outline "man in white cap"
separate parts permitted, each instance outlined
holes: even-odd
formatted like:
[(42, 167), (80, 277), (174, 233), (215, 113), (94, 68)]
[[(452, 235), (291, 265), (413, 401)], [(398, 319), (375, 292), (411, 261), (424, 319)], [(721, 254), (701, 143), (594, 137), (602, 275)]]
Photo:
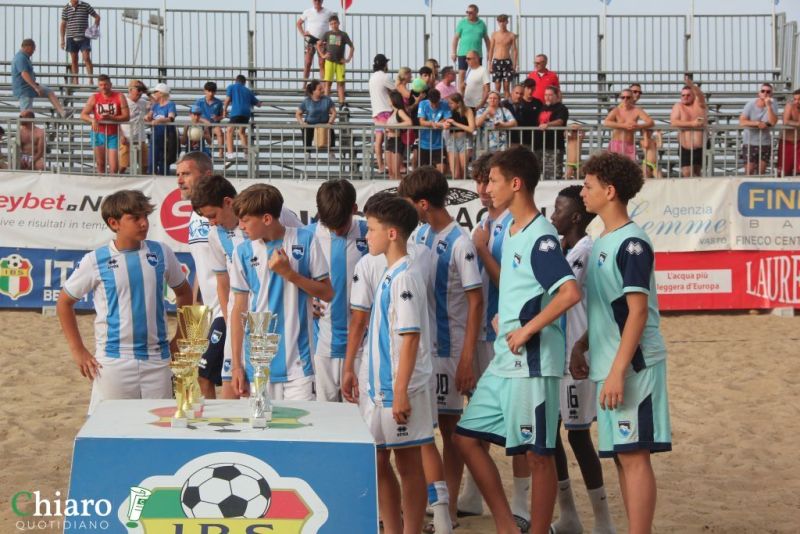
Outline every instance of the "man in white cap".
[(151, 92), (152, 102), (150, 111), (144, 119), (153, 126), (150, 171), (155, 174), (164, 175), (169, 174), (169, 166), (176, 160), (177, 152), (177, 132), (171, 124), (176, 119), (177, 111), (176, 104), (170, 101), (170, 89), (165, 83), (158, 83)]

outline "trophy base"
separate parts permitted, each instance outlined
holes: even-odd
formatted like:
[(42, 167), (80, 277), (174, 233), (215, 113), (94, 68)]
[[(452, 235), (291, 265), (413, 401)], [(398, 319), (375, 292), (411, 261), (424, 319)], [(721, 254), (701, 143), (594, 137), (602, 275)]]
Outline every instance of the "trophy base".
[(272, 412), (266, 412), (260, 417), (250, 417), (251, 428), (267, 428), (268, 424), (272, 419)]
[(188, 426), (188, 419), (184, 418), (177, 418), (173, 417), (170, 421), (170, 426), (173, 428), (187, 428)]

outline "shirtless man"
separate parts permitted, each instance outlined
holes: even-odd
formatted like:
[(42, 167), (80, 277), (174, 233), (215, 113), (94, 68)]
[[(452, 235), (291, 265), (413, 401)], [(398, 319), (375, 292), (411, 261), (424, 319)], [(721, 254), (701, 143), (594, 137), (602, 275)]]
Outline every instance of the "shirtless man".
[(681, 166), (681, 173), (682, 177), (700, 176), (701, 172), (705, 132), (708, 119), (708, 111), (704, 94), (694, 83), (690, 75), (686, 75), (684, 79), (685, 85), (681, 91), (680, 101), (673, 106), (670, 118), (671, 126), (680, 130), (679, 137), (679, 150)]
[(20, 168), (24, 170), (45, 170), (44, 161), (45, 137), (43, 129), (35, 126), (31, 120), (24, 119), (34, 119), (34, 111), (27, 110), (20, 113), (20, 124), (19, 128), (20, 154)]
[(491, 35), (488, 54), (489, 71), (495, 84), (495, 90), (500, 93), (502, 85), (502, 93), (507, 100), (511, 98), (510, 83), (517, 71), (518, 57), (517, 35), (508, 30), (508, 15), (502, 14), (496, 18), (499, 28)]
[(654, 126), (654, 121), (645, 111), (635, 105), (632, 91), (628, 88), (621, 90), (620, 96), (621, 104), (610, 112), (603, 123), (607, 127), (613, 129), (611, 140), (608, 147), (609, 151), (626, 156), (632, 160), (636, 161), (636, 149), (634, 141), (636, 130), (648, 130)]
[(783, 123), (787, 128), (781, 131), (781, 139), (778, 149), (778, 171), (781, 176), (796, 176), (800, 175), (800, 137), (797, 136), (800, 131), (800, 89), (794, 91), (792, 101), (786, 104), (783, 116)]

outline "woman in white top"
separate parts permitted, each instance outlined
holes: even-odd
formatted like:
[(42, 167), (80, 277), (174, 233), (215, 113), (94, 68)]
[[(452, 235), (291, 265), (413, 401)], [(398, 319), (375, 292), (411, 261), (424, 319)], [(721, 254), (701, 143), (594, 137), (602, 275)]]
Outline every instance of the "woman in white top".
[(487, 97), (487, 106), (478, 111), (476, 122), (477, 126), (485, 128), (488, 132), (487, 138), (488, 142), (487, 148), (489, 152), (501, 151), (507, 148), (508, 144), (508, 138), (507, 133), (499, 130), (516, 127), (517, 123), (510, 111), (500, 105), (500, 96), (498, 92), (492, 90)]

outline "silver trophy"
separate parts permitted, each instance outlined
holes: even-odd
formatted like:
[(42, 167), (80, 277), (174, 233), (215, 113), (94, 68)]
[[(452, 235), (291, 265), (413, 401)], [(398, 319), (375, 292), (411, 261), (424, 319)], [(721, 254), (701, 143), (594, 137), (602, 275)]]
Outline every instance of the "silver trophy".
[(272, 418), (272, 408), (268, 388), (271, 363), (277, 352), (280, 336), (272, 331), (272, 325), (277, 316), (269, 312), (243, 312), (242, 319), (246, 331), (250, 362), (253, 369), (253, 380), (250, 403), (251, 407), (250, 421), (253, 428), (266, 428), (268, 423)]

